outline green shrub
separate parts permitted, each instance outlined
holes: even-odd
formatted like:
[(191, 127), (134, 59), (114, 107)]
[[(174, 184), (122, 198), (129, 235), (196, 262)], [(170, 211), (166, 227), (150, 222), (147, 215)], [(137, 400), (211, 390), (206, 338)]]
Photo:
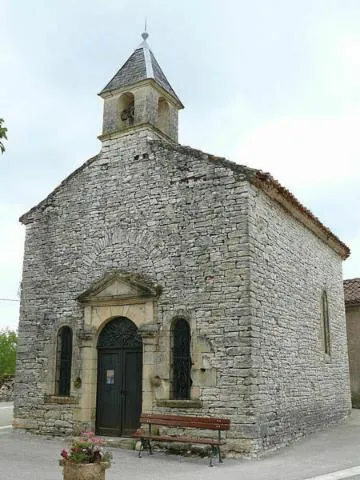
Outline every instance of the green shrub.
[(16, 332), (7, 329), (3, 330), (0, 330), (0, 381), (15, 374), (16, 364), (16, 349), (17, 337)]

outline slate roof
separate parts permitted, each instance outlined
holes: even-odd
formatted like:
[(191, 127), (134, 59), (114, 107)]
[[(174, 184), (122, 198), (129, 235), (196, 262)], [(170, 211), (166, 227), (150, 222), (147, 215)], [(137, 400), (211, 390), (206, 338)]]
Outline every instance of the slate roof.
[(110, 81), (98, 95), (124, 87), (132, 85), (142, 80), (151, 79), (155, 80), (161, 87), (177, 100), (181, 107), (183, 106), (180, 100), (171, 86), (156, 59), (147, 42), (146, 43), (147, 34), (143, 34), (144, 40)]
[(359, 304), (360, 306), (360, 278), (356, 278), (352, 279), (344, 280), (344, 286), (345, 304), (348, 305), (355, 305)]

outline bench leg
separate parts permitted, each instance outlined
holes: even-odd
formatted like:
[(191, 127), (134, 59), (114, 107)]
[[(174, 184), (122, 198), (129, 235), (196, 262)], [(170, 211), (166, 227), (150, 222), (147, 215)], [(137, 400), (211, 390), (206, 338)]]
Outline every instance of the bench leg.
[(142, 437), (140, 440), (140, 443), (141, 441), (139, 449), (138, 458), (141, 458), (141, 453), (144, 448), (145, 450), (145, 441)]
[(216, 446), (215, 448), (212, 444), (211, 446), (211, 452), (209, 464), (209, 467), (213, 467), (214, 466), (213, 463), (213, 459), (216, 454)]
[(143, 441), (141, 438), (140, 443), (141, 441), (138, 454), (138, 458), (141, 458), (141, 453), (143, 446)]
[(138, 457), (141, 458), (141, 454), (142, 450), (148, 449), (150, 455), (154, 454), (153, 453), (152, 448), (150, 441), (150, 440), (145, 439), (141, 438), (141, 442), (139, 450)]
[(212, 445), (211, 448), (211, 453), (209, 466), (211, 467), (215, 466), (213, 464), (213, 458), (216, 456), (218, 456), (219, 463), (223, 463), (222, 456), (221, 458), (220, 446), (216, 446)]
[(220, 446), (218, 446), (218, 455), (219, 463), (223, 463), (222, 456), (221, 458)]

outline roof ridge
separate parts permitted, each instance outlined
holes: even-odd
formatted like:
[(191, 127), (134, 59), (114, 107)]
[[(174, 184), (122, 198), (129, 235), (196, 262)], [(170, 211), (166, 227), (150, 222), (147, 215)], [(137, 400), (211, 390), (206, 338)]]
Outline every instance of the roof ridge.
[[(149, 140), (149, 144), (157, 144), (169, 149), (173, 149), (198, 156), (202, 156), (206, 160), (218, 163), (225, 167), (246, 175), (249, 182), (262, 190), (268, 196), (282, 205), (288, 212), (312, 231), (316, 235), (328, 244), (330, 239), (339, 247), (336, 251), (344, 259), (350, 255), (350, 249), (327, 227), (286, 188), (279, 183), (271, 174), (266, 172), (239, 164), (222, 157), (215, 156), (190, 147), (165, 143), (161, 140)], [(310, 228), (301, 217), (301, 214), (308, 219), (312, 223), (314, 227)], [(300, 215), (295, 215), (291, 210), (287, 202), (291, 205), (296, 208)], [(322, 234), (319, 233), (319, 229)]]
[(144, 44), (142, 48), (143, 48), (144, 57), (145, 61), (146, 73), (148, 78), (154, 78), (154, 73), (152, 64), (151, 57), (150, 53), (152, 53), (146, 41), (144, 40), (143, 44)]
[(151, 144), (162, 146), (164, 148), (170, 150), (175, 150), (183, 153), (187, 155), (191, 155), (204, 158), (204, 159), (209, 161), (216, 162), (226, 167), (239, 171), (240, 174), (246, 172), (253, 175), (257, 172), (261, 171), (242, 164), (237, 163), (224, 157), (219, 156), (205, 152), (199, 149), (184, 145), (165, 142), (162, 140), (152, 139), (148, 141), (150, 145)]

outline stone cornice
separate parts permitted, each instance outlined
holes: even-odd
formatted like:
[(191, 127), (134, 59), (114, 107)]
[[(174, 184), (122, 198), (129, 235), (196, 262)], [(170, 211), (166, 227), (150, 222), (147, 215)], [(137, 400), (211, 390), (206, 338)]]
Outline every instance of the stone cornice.
[(126, 136), (131, 135), (135, 132), (138, 132), (142, 130), (148, 129), (153, 130), (155, 134), (164, 140), (173, 144), (174, 144), (174, 140), (169, 136), (150, 123), (142, 123), (137, 125), (131, 126), (125, 129), (120, 130), (116, 130), (112, 132), (107, 132), (109, 133), (99, 135), (97, 138), (101, 141), (112, 140), (120, 138)]
[(184, 105), (180, 101), (180, 100), (175, 97), (168, 92), (162, 87), (152, 78), (149, 78), (142, 80), (135, 83), (112, 90), (98, 93), (98, 95), (104, 99), (114, 97), (130, 91), (135, 91), (140, 88), (144, 86), (150, 85), (156, 89), (160, 94), (170, 102), (176, 105), (177, 109), (183, 109)]
[[(94, 305), (92, 306), (134, 304), (145, 303), (149, 299), (159, 296), (161, 292), (161, 286), (151, 284), (139, 276), (131, 273), (117, 271), (106, 276), (96, 282), (82, 294), (77, 297), (78, 301), (83, 304)], [(99, 295), (116, 282), (120, 282), (129, 286), (129, 293), (112, 295)]]

